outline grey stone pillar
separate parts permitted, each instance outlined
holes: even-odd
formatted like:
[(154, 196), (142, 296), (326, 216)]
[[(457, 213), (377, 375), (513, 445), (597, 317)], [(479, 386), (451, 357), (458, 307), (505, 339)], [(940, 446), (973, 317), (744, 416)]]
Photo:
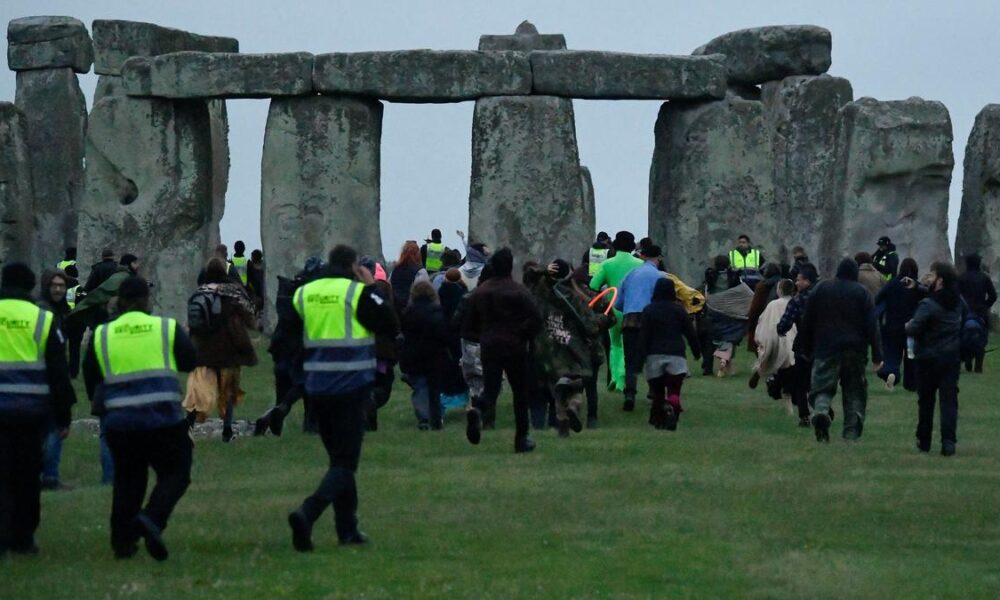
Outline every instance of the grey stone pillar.
[[(583, 199), (583, 212), (580, 217), (585, 228), (591, 231), (592, 236), (596, 236), (596, 205), (595, 192), (592, 177), (589, 168), (581, 165), (580, 170)], [(579, 259), (575, 259), (571, 261), (576, 264)]]
[[(307, 257), (315, 255), (324, 259), (335, 244), (349, 244), (361, 255), (381, 256), (380, 209), (380, 150), (383, 106), (379, 101), (330, 96), (305, 96), (272, 100), (265, 129), (261, 181), (261, 233), (270, 284), (278, 275), (290, 277), (300, 271)], [(268, 286), (269, 304), (273, 306), (277, 290), (274, 284)]]
[(765, 121), (763, 103), (730, 95), (724, 100), (701, 102), (670, 101), (662, 105), (655, 125), (655, 146), (650, 172), (649, 235), (665, 249), (667, 268), (689, 283), (696, 284), (713, 256), (726, 253), (734, 247), (737, 236), (747, 234), (768, 260), (779, 258), (783, 237), (777, 236), (773, 178), (773, 156), (770, 133)]
[(81, 201), (84, 172), (84, 140), (87, 123), (86, 103), (75, 74), (90, 71), (93, 55), (91, 39), (83, 23), (70, 17), (28, 17), (11, 21), (8, 27), (9, 52), (8, 59), (10, 68), (17, 71), (15, 102), (24, 115), (27, 127), (27, 140), (33, 166), (33, 186), (35, 191), (32, 263), (35, 268), (50, 268), (61, 259), (64, 247), (76, 245), (77, 213)]
[(494, 247), (511, 246), (518, 264), (529, 259), (541, 261), (563, 258), (574, 262), (593, 240), (593, 224), (588, 225), (582, 217), (587, 211), (583, 197), (572, 100), (549, 96), (510, 96), (484, 98), (475, 103), (472, 138), (472, 168), (469, 210), (469, 235), (471, 240)]
[(206, 103), (201, 101), (188, 102), (108, 96), (97, 102), (91, 112), (86, 146), (87, 164), (85, 195), (79, 221), (79, 249), (81, 257), (97, 256), (103, 248), (110, 247), (118, 254), (129, 252), (140, 256), (143, 274), (155, 285), (152, 296), (154, 309), (158, 313), (183, 320), (186, 314), (186, 301), (192, 291), (208, 250), (218, 235), (213, 194), (212, 122)]
[(834, 200), (835, 149), (839, 108), (853, 100), (852, 85), (845, 79), (823, 75), (819, 76), (795, 76), (763, 84), (762, 99), (774, 154), (774, 194), (785, 250), (801, 244), (823, 275), (833, 275), (838, 259), (840, 215), (839, 206)]
[(878, 237), (889, 236), (896, 245), (899, 257), (914, 257), (924, 272), (934, 260), (950, 260), (951, 252), (947, 237), (949, 188), (954, 161), (952, 150), (952, 127), (947, 108), (941, 103), (916, 98), (900, 101), (880, 101), (870, 98), (862, 98), (841, 108), (837, 148), (836, 199), (842, 211), (842, 223), (839, 250), (841, 256), (852, 256), (859, 251), (875, 252)]
[(31, 246), (33, 227), (31, 216), (34, 199), (32, 184), (31, 163), (24, 115), (14, 104), (7, 102), (0, 102), (0, 266), (10, 261), (30, 261), (32, 254)]

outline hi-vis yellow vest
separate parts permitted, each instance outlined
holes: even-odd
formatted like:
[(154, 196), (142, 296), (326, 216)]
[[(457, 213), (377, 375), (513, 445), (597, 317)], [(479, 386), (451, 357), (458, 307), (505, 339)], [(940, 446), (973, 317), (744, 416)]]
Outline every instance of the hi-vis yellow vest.
[(157, 317), (138, 311), (129, 311), (112, 321), (100, 326), (95, 331), (95, 352), (104, 380), (99, 391), (105, 408), (109, 411), (123, 408), (167, 402), (180, 403), (182, 399), (174, 353), (176, 322), (172, 319)]
[(0, 415), (28, 417), (42, 417), (48, 412), (50, 392), (45, 363), (45, 351), (54, 318), (53, 314), (27, 301), (18, 299), (2, 299), (0, 303)]

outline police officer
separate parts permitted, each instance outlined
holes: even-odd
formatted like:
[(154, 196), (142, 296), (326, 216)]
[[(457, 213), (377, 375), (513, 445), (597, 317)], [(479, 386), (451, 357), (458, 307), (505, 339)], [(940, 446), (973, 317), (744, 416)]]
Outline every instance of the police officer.
[(587, 257), (588, 269), (588, 274), (591, 278), (597, 273), (602, 263), (606, 261), (609, 257), (614, 255), (610, 237), (607, 233), (602, 231), (598, 233), (596, 240), (592, 245), (588, 251)]
[(77, 265), (77, 247), (66, 247), (64, 255), (64, 259), (56, 264), (56, 269), (63, 271), (66, 271), (68, 267)]
[(433, 229), (431, 233), (431, 238), (427, 240), (420, 250), (424, 261), (424, 266), (427, 271), (431, 275), (441, 270), (443, 265), (442, 257), (447, 248), (442, 242), (442, 235), (440, 229)]
[[(149, 315), (149, 285), (143, 278), (132, 274), (120, 284), (118, 295), (119, 317), (96, 328), (84, 360), (84, 378), (94, 413), (100, 415), (115, 466), (111, 522), (111, 544), (116, 558), (130, 558), (137, 552), (139, 537), (144, 538), (146, 547), (152, 557), (161, 562), (169, 557), (162, 532), (173, 509), (189, 485), (193, 445), (181, 405), (182, 395), (177, 373), (191, 371), (195, 365), (196, 351), (184, 330), (172, 319)], [(146, 491), (149, 468), (156, 472), (157, 480), (145, 509), (141, 508)]]
[(234, 245), (234, 255), (230, 263), (235, 271), (241, 284), (246, 287), (248, 283), (248, 260), (245, 254), (245, 245), (243, 241), (239, 240)]
[(896, 247), (887, 236), (882, 236), (877, 241), (877, 250), (873, 256), (873, 265), (878, 272), (882, 274), (883, 278), (888, 281), (893, 279), (897, 274), (900, 260), (896, 251)]
[(40, 477), (43, 440), (50, 423), (54, 421), (63, 438), (69, 433), (70, 408), (76, 399), (67, 371), (64, 342), (58, 327), (53, 326), (53, 314), (35, 305), (30, 296), (36, 282), (35, 274), (23, 263), (7, 263), (0, 274), (0, 556), (9, 551), (21, 554), (34, 554), (39, 552), (33, 537), (40, 521)]
[(377, 293), (371, 273), (357, 265), (357, 253), (349, 246), (339, 245), (330, 250), (327, 273), (297, 289), (293, 299), (298, 319), (292, 319), (292, 326), (301, 327), (305, 349), (303, 364), (306, 397), (311, 401), (319, 425), (320, 435), (329, 457), (329, 469), (315, 492), (288, 516), (295, 550), (304, 552), (313, 550), (311, 535), (312, 525), (331, 504), (335, 512), (335, 525), (340, 544), (364, 544), (368, 539), (358, 528), (356, 514), (358, 500), (355, 479), (366, 422), (366, 410), (375, 376), (376, 361), (374, 343), (376, 335), (396, 336), (398, 324), (390, 304)]

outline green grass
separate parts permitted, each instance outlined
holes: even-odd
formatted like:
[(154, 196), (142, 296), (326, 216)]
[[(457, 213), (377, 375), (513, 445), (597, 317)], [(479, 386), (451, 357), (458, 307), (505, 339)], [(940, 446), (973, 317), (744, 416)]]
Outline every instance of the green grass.
[[(958, 456), (920, 455), (913, 449), (916, 397), (900, 389), (890, 395), (873, 376), (864, 440), (821, 445), (775, 402), (745, 387), (746, 355), (741, 353), (742, 370), (732, 379), (692, 377), (684, 386), (685, 413), (677, 433), (655, 431), (645, 424), (646, 412), (622, 413), (618, 394), (602, 393), (601, 428), (562, 441), (551, 431), (534, 433), (539, 448), (531, 455), (513, 455), (510, 397), (502, 397), (499, 428), (474, 448), (465, 441), (461, 412), (449, 413), (445, 432), (417, 432), (402, 384), (382, 414), (380, 431), (366, 437), (359, 481), (362, 527), (373, 540), (365, 549), (339, 549), (329, 513), (314, 528), (315, 553), (294, 553), (284, 516), (314, 489), (326, 466), (319, 439), (299, 433), (301, 407), (292, 414), (284, 438), (242, 438), (230, 446), (213, 439), (197, 441), (192, 485), (165, 532), (172, 558), (159, 565), (142, 552), (130, 561), (113, 561), (108, 541), (109, 488), (100, 486), (97, 439), (77, 434), (66, 442), (62, 474), (75, 490), (44, 494), (39, 557), (0, 559), (0, 598), (413, 598), (471, 598), (796, 597), (997, 598), (1000, 594), (1000, 407), (996, 402), (1000, 373), (995, 354), (985, 376), (962, 376)], [(271, 402), (270, 364), (266, 362), (244, 376), (249, 398), (237, 417), (254, 417)]]

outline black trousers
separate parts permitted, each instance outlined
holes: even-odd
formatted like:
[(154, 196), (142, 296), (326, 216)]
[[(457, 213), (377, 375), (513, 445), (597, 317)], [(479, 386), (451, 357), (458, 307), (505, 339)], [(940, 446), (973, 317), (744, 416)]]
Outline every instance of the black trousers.
[(640, 355), (638, 346), (639, 342), (640, 329), (633, 327), (623, 327), (622, 332), (625, 372), (625, 383), (624, 396), (626, 400), (630, 399), (634, 400), (637, 393), (637, 382), (639, 373), (643, 370), (642, 358)]
[[(193, 445), (187, 423), (182, 421), (176, 425), (152, 430), (120, 431), (108, 430), (106, 436), (115, 466), (111, 520), (111, 541), (113, 549), (122, 549), (136, 543), (139, 538), (139, 532), (135, 525), (135, 519), (141, 512), (162, 530), (166, 528), (168, 520), (174, 508), (189, 486), (193, 457)], [(141, 507), (146, 495), (150, 467), (156, 473), (156, 481), (145, 508)]]
[(806, 359), (803, 355), (795, 353), (795, 364), (788, 368), (788, 382), (793, 403), (797, 408), (799, 418), (809, 418), (811, 412), (808, 400), (811, 384), (812, 361)]
[(0, 427), (0, 554), (10, 549), (27, 549), (34, 543), (33, 535), (40, 522), (40, 473), (42, 465), (43, 445), (46, 427), (40, 423), (20, 426), (9, 425)]
[(528, 379), (530, 371), (528, 359), (528, 354), (524, 352), (505, 356), (493, 356), (486, 353), (482, 354), (484, 385), (484, 392), (480, 401), (482, 406), (478, 407), (482, 410), (495, 412), (496, 403), (500, 392), (502, 379), (505, 373), (512, 390), (515, 421), (515, 437), (524, 437), (528, 435), (529, 427), (529, 409), (531, 392)]
[(939, 400), (941, 421), (940, 428), (942, 444), (954, 444), (957, 440), (958, 398), (958, 385), (961, 363), (957, 361), (951, 362), (941, 362), (934, 360), (917, 360), (918, 384), (918, 423), (916, 433), (917, 440), (924, 446), (929, 446), (932, 439), (935, 404)]
[(357, 513), (358, 500), (355, 476), (359, 463), (367, 416), (366, 412), (371, 395), (371, 386), (365, 386), (345, 394), (310, 398), (316, 416), (320, 436), (329, 458), (329, 468), (315, 492), (302, 503), (300, 510), (310, 522), (316, 522), (329, 505), (334, 508), (336, 530), (340, 540), (357, 532)]
[(376, 371), (374, 384), (371, 390), (369, 402), (366, 409), (367, 430), (372, 431), (377, 431), (378, 427), (378, 409), (386, 405), (390, 399), (394, 380), (395, 380), (394, 367), (389, 365), (384, 373)]

